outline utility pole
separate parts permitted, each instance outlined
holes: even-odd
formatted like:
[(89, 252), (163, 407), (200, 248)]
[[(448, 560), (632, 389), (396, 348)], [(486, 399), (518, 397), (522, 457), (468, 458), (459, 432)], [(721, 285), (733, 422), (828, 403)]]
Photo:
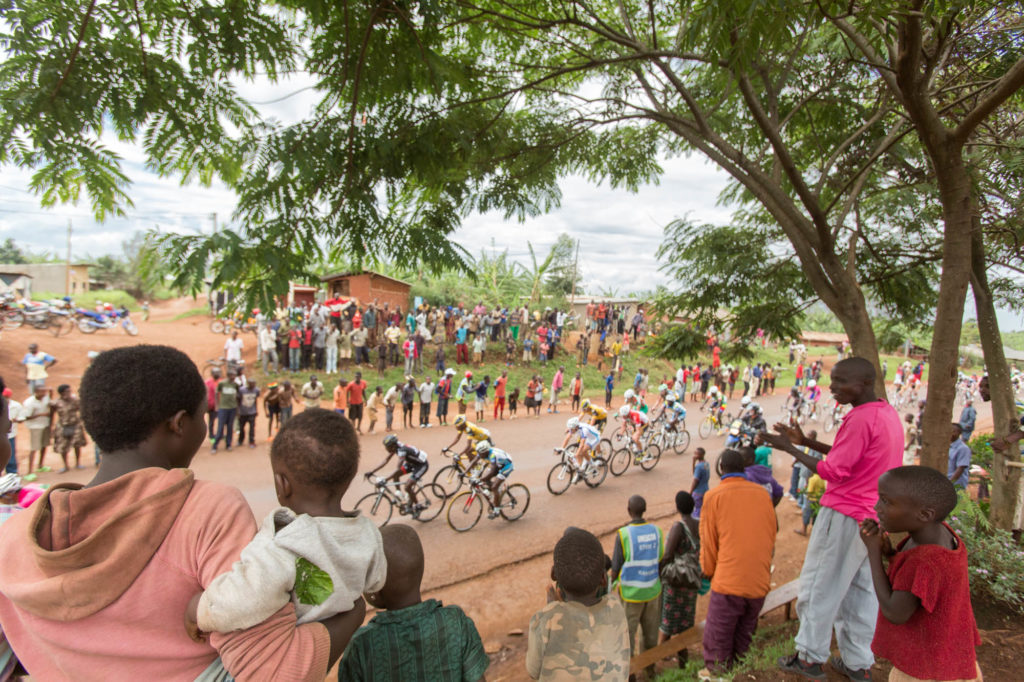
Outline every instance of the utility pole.
[(67, 234), (66, 267), (65, 288), (65, 296), (71, 296), (71, 250), (72, 228), (72, 223), (70, 218), (68, 219)]
[(575, 254), (574, 259), (573, 273), (570, 296), (571, 298), (571, 305), (574, 304), (578, 267), (578, 261), (580, 240), (577, 239)]
[(217, 220), (217, 213), (213, 211), (210, 216), (212, 223), (212, 230), (211, 234), (215, 235), (218, 229)]

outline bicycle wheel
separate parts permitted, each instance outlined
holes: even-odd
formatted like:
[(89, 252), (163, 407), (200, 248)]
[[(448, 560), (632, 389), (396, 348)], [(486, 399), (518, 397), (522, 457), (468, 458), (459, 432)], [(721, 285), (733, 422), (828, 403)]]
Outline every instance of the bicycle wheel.
[(473, 528), (477, 523), (482, 515), (483, 505), (479, 495), (471, 490), (466, 490), (454, 497), (449, 505), (447, 513), (447, 520), (450, 527), (457, 532), (465, 532)]
[(835, 424), (833, 412), (831, 410), (826, 413), (824, 420), (823, 427), (825, 432), (828, 433), (834, 428)]
[(595, 451), (597, 456), (603, 458), (606, 462), (610, 461), (613, 450), (611, 441), (607, 438), (602, 438), (599, 443)]
[(444, 490), (440, 485), (429, 483), (425, 485), (418, 485), (415, 490), (417, 498), (420, 504), (425, 504), (426, 506), (420, 510), (418, 514), (415, 518), (421, 522), (429, 522), (436, 518), (442, 511), (446, 497)]
[(221, 334), (225, 332), (225, 326), (224, 321), (217, 319), (211, 321), (209, 325), (210, 331), (217, 334)]
[(627, 448), (623, 447), (614, 452), (609, 463), (609, 469), (613, 476), (619, 476), (625, 472), (629, 467), (631, 456)]
[(83, 333), (88, 334), (94, 333), (98, 328), (88, 320), (84, 318), (80, 318), (78, 322), (78, 327), (79, 331)]
[(572, 482), (573, 471), (567, 462), (563, 461), (555, 465), (548, 474), (547, 481), (547, 489), (554, 495), (561, 495), (569, 488)]
[(518, 483), (509, 486), (503, 496), (502, 506), (498, 513), (508, 521), (514, 521), (519, 519), (525, 514), (530, 502), (530, 493), (528, 488), (524, 484)]
[(613, 434), (611, 442), (614, 449), (619, 449), (625, 447), (629, 440), (628, 436), (620, 430)]
[(134, 336), (138, 334), (138, 329), (136, 324), (130, 318), (124, 320), (122, 325), (124, 329), (129, 335)]
[(709, 438), (714, 428), (714, 419), (710, 416), (706, 416), (701, 422), (698, 429), (698, 433), (703, 440)]
[(646, 471), (652, 470), (657, 464), (660, 459), (661, 453), (661, 448), (656, 445), (652, 444), (647, 447), (644, 455), (639, 462), (641, 468)]
[(684, 429), (677, 432), (674, 444), (673, 445), (673, 449), (676, 454), (680, 455), (684, 454), (690, 443), (690, 433)]
[(440, 469), (434, 477), (433, 484), (441, 487), (446, 499), (456, 494), (461, 488), (463, 484), (463, 478), (459, 475), (460, 471), (456, 465), (450, 464)]
[(586, 485), (591, 488), (596, 488), (606, 479), (608, 471), (608, 466), (606, 461), (600, 457), (594, 457), (593, 462), (594, 468), (584, 475), (583, 480)]
[(379, 527), (384, 527), (390, 519), (393, 512), (393, 503), (390, 498), (378, 492), (368, 493), (356, 503), (355, 508), (372, 521)]

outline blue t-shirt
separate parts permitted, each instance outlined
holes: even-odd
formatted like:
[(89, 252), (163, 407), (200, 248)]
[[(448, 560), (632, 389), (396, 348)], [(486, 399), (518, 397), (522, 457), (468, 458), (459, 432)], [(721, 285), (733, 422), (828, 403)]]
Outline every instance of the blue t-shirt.
[(708, 463), (705, 461), (698, 462), (694, 471), (694, 480), (696, 481), (697, 485), (692, 494), (703, 494), (707, 492), (709, 488), (709, 482), (710, 472)]
[(954, 485), (962, 488), (966, 488), (968, 484), (969, 470), (971, 462), (971, 452), (970, 447), (959, 438), (958, 438), (949, 445), (947, 478), (952, 476), (958, 467), (964, 467), (963, 473), (957, 479), (952, 481)]
[(611, 374), (606, 377), (606, 391), (612, 391), (614, 387), (614, 380)]
[(465, 327), (460, 327), (456, 332), (456, 337), (457, 343), (462, 344), (466, 342), (468, 331)]

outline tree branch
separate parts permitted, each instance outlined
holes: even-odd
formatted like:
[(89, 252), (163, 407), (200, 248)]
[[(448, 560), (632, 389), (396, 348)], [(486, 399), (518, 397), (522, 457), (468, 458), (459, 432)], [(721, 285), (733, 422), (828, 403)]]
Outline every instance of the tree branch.
[(1024, 85), (1024, 57), (1022, 57), (1000, 78), (994, 89), (965, 116), (953, 132), (953, 138), (962, 144), (978, 125), (1004, 102)]
[(58, 82), (51, 93), (49, 99), (51, 105), (70, 74), (79, 53), (85, 32), (96, 4), (96, 0), (90, 0), (90, 3), (83, 18), (77, 35), (76, 42), (63, 72)]

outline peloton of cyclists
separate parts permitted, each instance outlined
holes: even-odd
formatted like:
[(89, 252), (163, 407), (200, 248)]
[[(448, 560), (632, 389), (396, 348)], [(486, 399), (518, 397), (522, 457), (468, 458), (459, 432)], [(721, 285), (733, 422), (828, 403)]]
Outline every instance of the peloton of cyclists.
[(417, 483), (427, 471), (429, 467), (427, 453), (410, 445), (401, 443), (395, 434), (388, 434), (383, 440), (383, 444), (387, 453), (385, 460), (379, 465), (365, 475), (367, 479), (371, 479), (376, 472), (387, 465), (391, 458), (397, 456), (397, 465), (395, 470), (384, 479), (398, 482), (404, 474), (410, 474), (403, 488), (408, 496), (406, 511), (415, 515), (427, 506), (426, 503), (418, 503), (415, 489)]
[(489, 440), (481, 440), (475, 446), (475, 456), (466, 469), (471, 470), (478, 460), (482, 458), (486, 461), (487, 465), (479, 478), (478, 482), (487, 486), (492, 502), (492, 508), (488, 515), (489, 520), (495, 518), (499, 515), (499, 508), (501, 504), (501, 485), (507, 480), (509, 475), (514, 469), (511, 456), (506, 452), (493, 446)]

